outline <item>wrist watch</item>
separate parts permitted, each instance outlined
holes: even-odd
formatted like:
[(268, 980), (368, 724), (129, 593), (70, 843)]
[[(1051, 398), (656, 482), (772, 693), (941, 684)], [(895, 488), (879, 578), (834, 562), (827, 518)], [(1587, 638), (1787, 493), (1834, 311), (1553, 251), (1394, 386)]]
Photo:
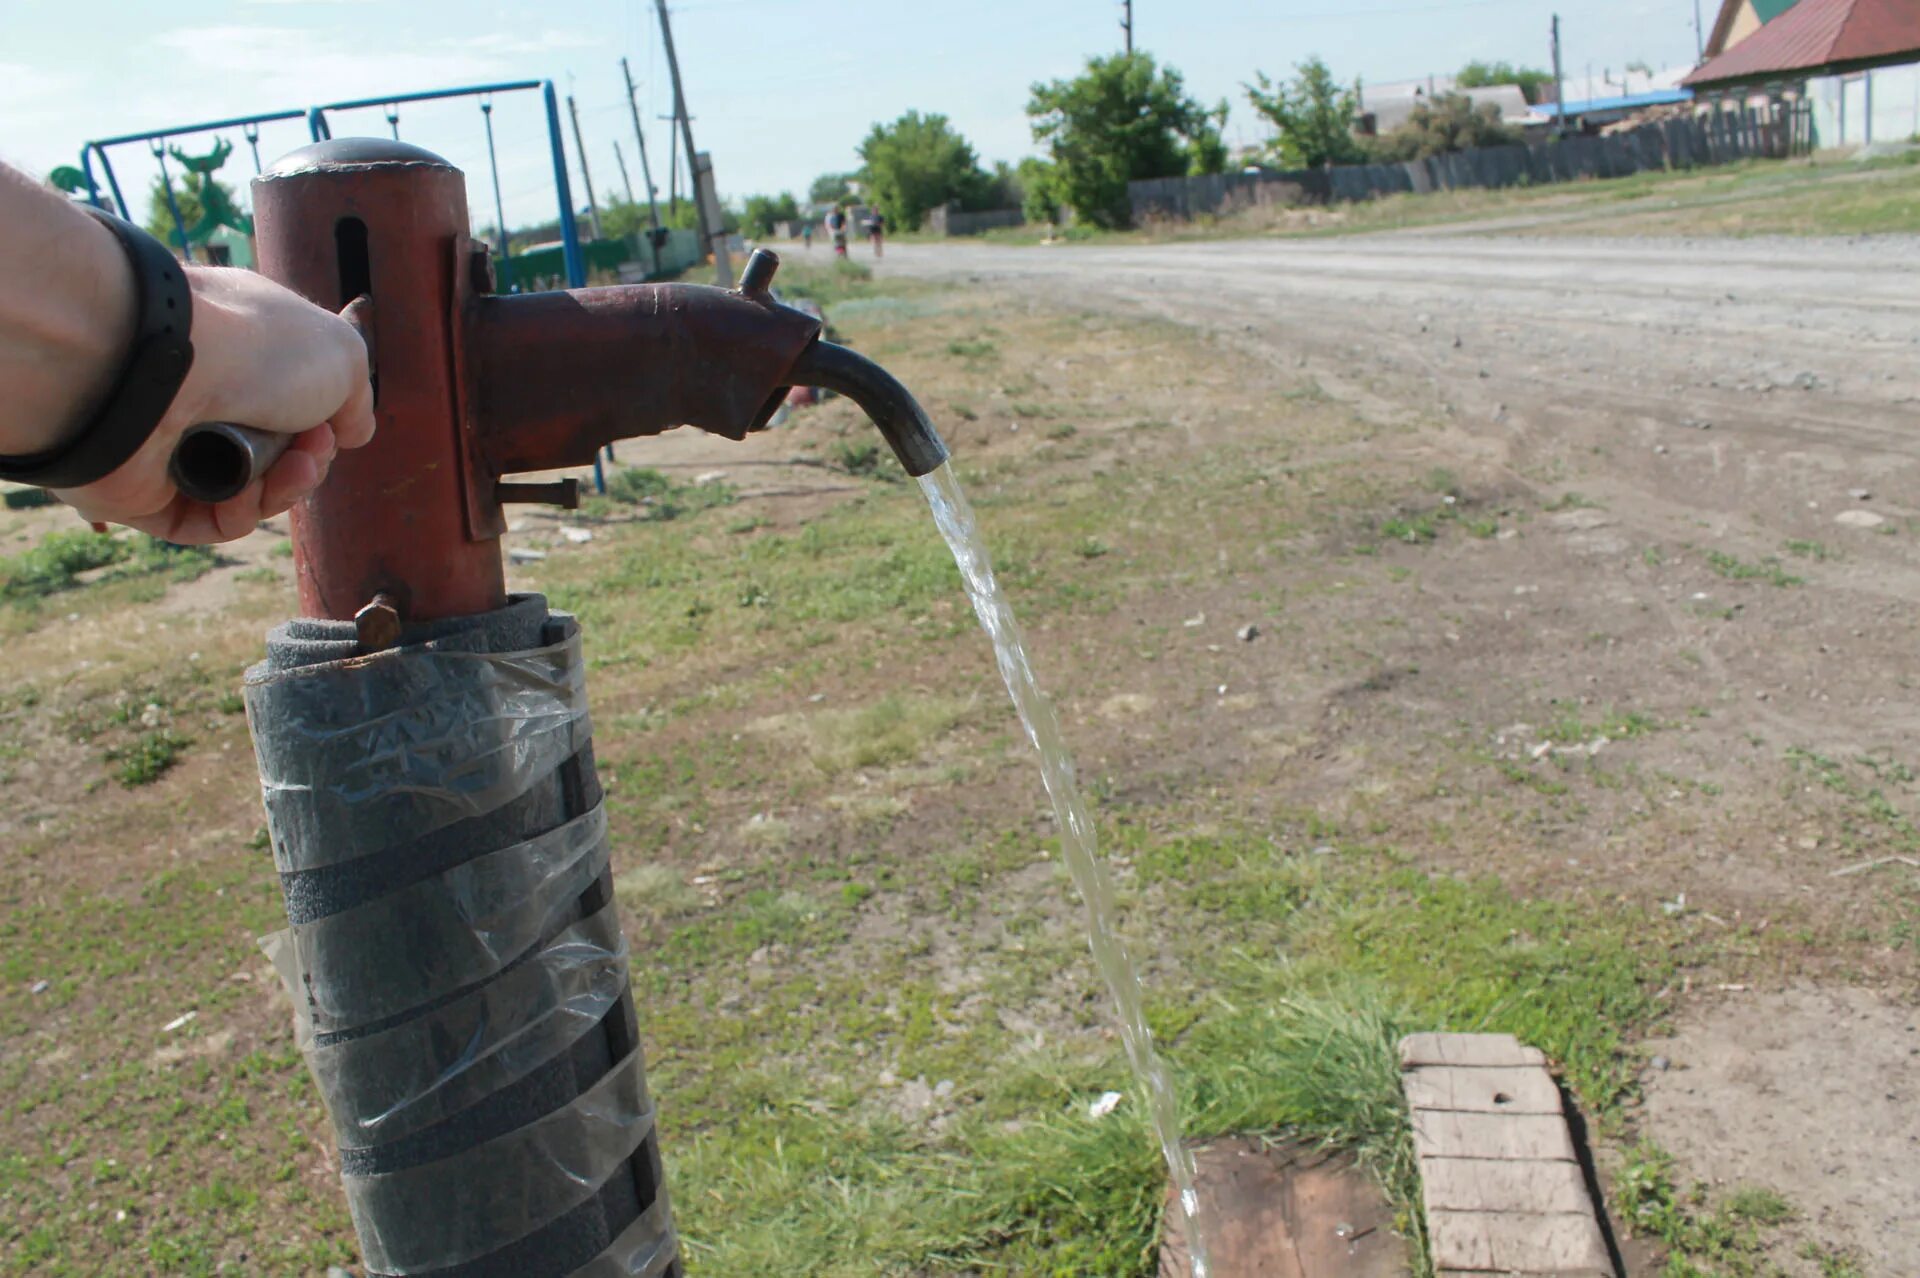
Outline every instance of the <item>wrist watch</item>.
[(192, 365), (191, 324), (192, 297), (183, 266), (162, 243), (139, 227), (91, 205), (80, 206), (115, 234), (127, 255), (135, 278), (137, 328), (132, 345), (102, 406), (79, 432), (56, 448), (25, 456), (0, 456), (0, 479), (57, 489), (82, 487), (107, 476), (130, 459), (153, 433), (165, 415)]

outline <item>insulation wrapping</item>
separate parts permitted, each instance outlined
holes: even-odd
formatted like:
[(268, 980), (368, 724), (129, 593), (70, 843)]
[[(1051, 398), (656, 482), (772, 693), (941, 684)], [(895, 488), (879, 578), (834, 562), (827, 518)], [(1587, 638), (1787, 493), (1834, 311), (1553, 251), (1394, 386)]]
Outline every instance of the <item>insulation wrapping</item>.
[(269, 640), (270, 660), (247, 674), (246, 700), (290, 926), (261, 941), (293, 999), (298, 1042), (335, 1125), (347, 1198), (369, 1275), (661, 1278), (676, 1274), (678, 1248), (664, 1191), (629, 986), (629, 953), (610, 894), (607, 816), (594, 778), (579, 629), (531, 595), (467, 626), (439, 622), (416, 643), (360, 655), (325, 623), (299, 622)]

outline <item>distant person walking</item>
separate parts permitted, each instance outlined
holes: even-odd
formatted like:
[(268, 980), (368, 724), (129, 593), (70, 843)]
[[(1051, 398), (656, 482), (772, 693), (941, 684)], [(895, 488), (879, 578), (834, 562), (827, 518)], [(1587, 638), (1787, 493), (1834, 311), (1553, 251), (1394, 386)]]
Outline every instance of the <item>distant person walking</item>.
[(801, 228), (801, 236), (805, 249), (810, 250), (813, 237), (813, 225), (810, 219), (803, 222)]
[(885, 230), (885, 218), (876, 208), (871, 214), (866, 224), (867, 232), (876, 258), (883, 256), (883, 238)]
[(841, 206), (835, 205), (825, 217), (825, 226), (832, 239), (835, 255), (842, 258), (847, 257), (848, 227), (848, 216)]

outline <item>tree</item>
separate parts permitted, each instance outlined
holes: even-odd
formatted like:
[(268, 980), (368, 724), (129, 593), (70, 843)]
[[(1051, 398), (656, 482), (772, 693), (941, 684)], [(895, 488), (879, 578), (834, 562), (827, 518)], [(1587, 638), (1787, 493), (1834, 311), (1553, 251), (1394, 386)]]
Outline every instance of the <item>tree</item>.
[[(179, 250), (181, 244), (180, 235), (167, 201), (166, 186), (157, 175), (152, 183), (146, 229), (163, 243)], [(192, 227), (202, 218), (203, 209), (199, 194), (199, 174), (188, 173), (172, 188), (182, 225)]]
[[(190, 232), (204, 220), (206, 212), (203, 196), (203, 182), (210, 181), (224, 195), (226, 208), (233, 205), (234, 187), (215, 178), (208, 178), (199, 173), (188, 171), (172, 187), (182, 223)], [(159, 240), (177, 250), (182, 248), (181, 236), (167, 202), (165, 183), (156, 175), (151, 188), (146, 229)]]
[(1087, 221), (1105, 227), (1125, 227), (1131, 219), (1127, 182), (1183, 175), (1200, 167), (1225, 165), (1225, 149), (1218, 139), (1217, 116), (1186, 95), (1181, 75), (1171, 67), (1159, 68), (1150, 54), (1137, 53), (1090, 59), (1082, 76), (1034, 85), (1027, 109), (1035, 140), (1049, 147), (1058, 199), (1072, 206)]
[(1498, 106), (1490, 103), (1477, 107), (1465, 93), (1451, 93), (1433, 102), (1423, 101), (1415, 105), (1406, 123), (1375, 140), (1369, 149), (1377, 160), (1405, 162), (1472, 148), (1517, 144), (1525, 140), (1521, 131), (1503, 124)]
[(1475, 60), (1465, 65), (1455, 77), (1455, 83), (1458, 88), (1490, 87), (1507, 84), (1518, 84), (1527, 102), (1531, 104), (1542, 102), (1545, 88), (1553, 82), (1550, 72), (1531, 68), (1517, 67), (1505, 61), (1490, 62)]
[(822, 174), (814, 180), (809, 189), (809, 201), (814, 204), (828, 204), (844, 199), (848, 195), (849, 185), (856, 177), (855, 173), (838, 172)]
[(1026, 220), (1030, 222), (1055, 224), (1059, 223), (1062, 200), (1060, 195), (1058, 174), (1054, 164), (1036, 157), (1027, 157), (1022, 160), (1017, 171), (1016, 178), (1020, 194), (1019, 202)]
[(1315, 55), (1296, 67), (1298, 74), (1291, 84), (1272, 83), (1264, 73), (1255, 71), (1258, 86), (1244, 85), (1252, 107), (1269, 121), (1276, 133), (1270, 148), (1285, 168), (1316, 168), (1323, 165), (1360, 162), (1366, 155), (1351, 131), (1358, 104), (1358, 91), (1340, 88), (1322, 59)]
[(790, 192), (776, 196), (760, 195), (748, 196), (743, 202), (740, 222), (742, 231), (758, 238), (772, 237), (775, 223), (783, 221), (793, 222), (801, 219), (796, 199)]
[(859, 148), (869, 203), (883, 210), (900, 228), (919, 228), (928, 211), (954, 200), (969, 209), (982, 207), (993, 181), (981, 168), (972, 146), (952, 128), (946, 116), (910, 110), (888, 125), (875, 124)]

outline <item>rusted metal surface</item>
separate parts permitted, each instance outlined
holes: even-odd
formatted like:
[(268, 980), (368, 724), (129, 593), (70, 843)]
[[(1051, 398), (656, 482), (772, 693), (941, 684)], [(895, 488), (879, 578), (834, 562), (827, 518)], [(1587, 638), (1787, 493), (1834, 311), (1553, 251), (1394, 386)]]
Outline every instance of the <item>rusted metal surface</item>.
[(384, 139), (342, 139), (295, 151), (256, 181), (254, 195), (262, 271), (329, 310), (363, 294), (379, 325), (362, 327), (377, 362), (375, 440), (336, 459), (327, 481), (293, 513), (295, 560), (302, 612), (320, 618), (353, 619), (379, 595), (410, 623), (489, 611), (506, 602), (500, 546), (503, 501), (577, 505), (577, 485), (503, 482), (503, 476), (591, 463), (603, 445), (687, 424), (736, 440), (766, 425), (791, 385), (803, 380), (840, 389), (873, 415), (911, 473), (920, 474), (944, 461), (946, 450), (910, 394), (869, 360), (819, 340), (821, 319), (775, 302), (770, 286), (780, 261), (769, 251), (753, 254), (736, 290), (677, 284), (640, 285), (496, 296), (487, 248), (469, 238), (463, 176), (452, 165), (420, 149)]
[(660, 283), (475, 299), (467, 314), (466, 374), (473, 435), (491, 474), (505, 474), (589, 463), (599, 446), (690, 424), (734, 440), (764, 426), (778, 406), (800, 354), (817, 338), (821, 321), (791, 308), (707, 286)]
[(1689, 86), (1716, 87), (1722, 84), (1893, 59), (1920, 49), (1920, 7), (1911, 0), (1803, 0), (1688, 75), (1682, 83)]
[(275, 164), (252, 187), (261, 272), (332, 311), (365, 291), (381, 317), (373, 344), (381, 371), (375, 408), (378, 430), (371, 444), (336, 457), (326, 483), (294, 509), (292, 523), (301, 611), (313, 617), (348, 619), (382, 590), (401, 601), (414, 621), (473, 614), (499, 607), (506, 599), (499, 546), (472, 537), (458, 463), (451, 307), (455, 278), (451, 245), (468, 230), (464, 180), (459, 170), (428, 152), (390, 140), (342, 139), (299, 149)]

